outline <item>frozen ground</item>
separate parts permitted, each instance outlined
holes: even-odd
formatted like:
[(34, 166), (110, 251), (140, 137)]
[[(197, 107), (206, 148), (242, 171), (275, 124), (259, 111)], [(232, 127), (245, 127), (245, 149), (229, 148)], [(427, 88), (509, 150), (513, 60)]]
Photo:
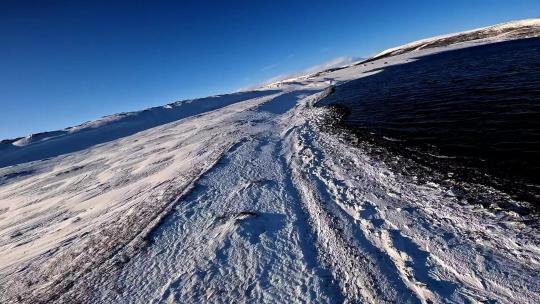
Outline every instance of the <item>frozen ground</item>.
[[(540, 240), (539, 233), (514, 212), (487, 209), (462, 203), (451, 190), (435, 183), (421, 183), (399, 174), (339, 136), (325, 132), (320, 123), (329, 114), (323, 109), (312, 107), (330, 85), (376, 73), (378, 68), (411, 60), (415, 56), (441, 51), (450, 47), (421, 50), (319, 74), (276, 83), (256, 91), (212, 97), (215, 107), (198, 100), (108, 118), (70, 129), (3, 143), (0, 173), (0, 303), (173, 303), (230, 302), (301, 303), (440, 303), (540, 303)], [(66, 148), (70, 142), (80, 143), (76, 148)]]

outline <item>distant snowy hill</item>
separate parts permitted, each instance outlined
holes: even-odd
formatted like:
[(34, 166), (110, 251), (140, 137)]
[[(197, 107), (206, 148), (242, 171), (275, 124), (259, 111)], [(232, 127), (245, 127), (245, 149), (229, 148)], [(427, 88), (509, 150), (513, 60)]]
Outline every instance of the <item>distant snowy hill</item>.
[(466, 42), (473, 42), (482, 43), (514, 39), (534, 37), (540, 36), (540, 18), (535, 18), (509, 22), (486, 27), (463, 32), (448, 34), (429, 38), (416, 41), (403, 45), (385, 50), (371, 58), (373, 60), (420, 50), (425, 49), (454, 45)]
[[(464, 202), (455, 188), (402, 174), (361, 147), (328, 130), (323, 122), (333, 119), (330, 111), (313, 105), (332, 92), (333, 87), (433, 53), (498, 41), (540, 35), (540, 19), (530, 19), (424, 40), (388, 50), (370, 59), (282, 80), (248, 91), (174, 103), (137, 112), (117, 114), (63, 130), (41, 133), (0, 143), (0, 303), (365, 303), (540, 303), (540, 234), (529, 218), (508, 209), (485, 207)], [(508, 199), (508, 206), (524, 203)], [(495, 189), (483, 188), (485, 192), (496, 193)]]

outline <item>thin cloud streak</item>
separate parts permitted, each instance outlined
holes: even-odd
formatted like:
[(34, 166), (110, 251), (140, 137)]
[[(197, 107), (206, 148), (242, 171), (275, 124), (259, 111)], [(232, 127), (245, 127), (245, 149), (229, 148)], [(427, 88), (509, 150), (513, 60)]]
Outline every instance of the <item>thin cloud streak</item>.
[(268, 66), (263, 67), (260, 71), (267, 71), (275, 68), (279, 66), (293, 58), (294, 58), (295, 55), (293, 54), (289, 54), (289, 55), (284, 58), (284, 59), (277, 63), (266, 65)]
[(277, 62), (276, 64), (272, 64), (264, 67), (259, 71), (265, 71), (273, 69), (277, 67), (278, 66)]
[(347, 65), (360, 60), (362, 58), (341, 56), (328, 61), (321, 64), (315, 65), (305, 69), (299, 72), (286, 74), (281, 74), (270, 78), (259, 84), (252, 87), (251, 88), (259, 87), (265, 85), (287, 79), (297, 77), (308, 74), (314, 73), (328, 69)]

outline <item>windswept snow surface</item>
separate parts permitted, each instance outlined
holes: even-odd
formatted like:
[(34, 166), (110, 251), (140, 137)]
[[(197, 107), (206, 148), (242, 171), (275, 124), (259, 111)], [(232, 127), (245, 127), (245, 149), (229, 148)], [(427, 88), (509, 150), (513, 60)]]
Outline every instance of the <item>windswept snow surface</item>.
[[(163, 121), (117, 138), (101, 141), (83, 149), (33, 157), (34, 162), (22, 162), (11, 156), (15, 165), (0, 168), (0, 303), (6, 303), (323, 303), (540, 303), (540, 235), (513, 212), (463, 204), (450, 189), (436, 183), (421, 183), (392, 169), (356, 145), (325, 129), (321, 122), (329, 116), (327, 110), (312, 106), (328, 92), (330, 85), (376, 73), (379, 68), (412, 60), (411, 55), (403, 54), (365, 66), (358, 65), (282, 83), (278, 88), (245, 92), (233, 98), (228, 95), (214, 97), (221, 107), (197, 109), (168, 122)], [(64, 146), (69, 144), (68, 136), (77, 142), (76, 135), (60, 135)], [(108, 121), (104, 133), (114, 128), (114, 121)], [(102, 121), (91, 130), (99, 135)], [(418, 51), (424, 55), (440, 49)]]

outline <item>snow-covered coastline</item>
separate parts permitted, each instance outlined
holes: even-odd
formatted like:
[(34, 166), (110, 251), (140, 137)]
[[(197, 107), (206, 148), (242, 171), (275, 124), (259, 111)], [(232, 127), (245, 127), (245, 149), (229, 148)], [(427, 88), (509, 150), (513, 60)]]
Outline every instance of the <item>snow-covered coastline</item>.
[[(526, 225), (517, 213), (463, 205), (448, 187), (434, 183), (421, 184), (399, 174), (358, 147), (320, 128), (327, 111), (312, 106), (333, 85), (377, 73), (380, 68), (413, 60), (417, 57), (477, 43), (464, 42), (457, 45), (423, 49), (373, 61), (368, 65), (358, 64), (280, 82), (253, 91), (176, 104), (131, 115), (145, 121), (123, 121), (125, 114), (46, 136), (4, 143), (3, 153), (13, 161), (0, 169), (0, 302), (5, 303), (93, 302), (97, 303), (304, 302), (429, 303), (456, 302), (540, 303), (540, 240), (536, 229)], [(88, 146), (51, 155), (43, 152), (94, 137), (101, 132), (118, 131), (118, 137), (97, 140)]]

